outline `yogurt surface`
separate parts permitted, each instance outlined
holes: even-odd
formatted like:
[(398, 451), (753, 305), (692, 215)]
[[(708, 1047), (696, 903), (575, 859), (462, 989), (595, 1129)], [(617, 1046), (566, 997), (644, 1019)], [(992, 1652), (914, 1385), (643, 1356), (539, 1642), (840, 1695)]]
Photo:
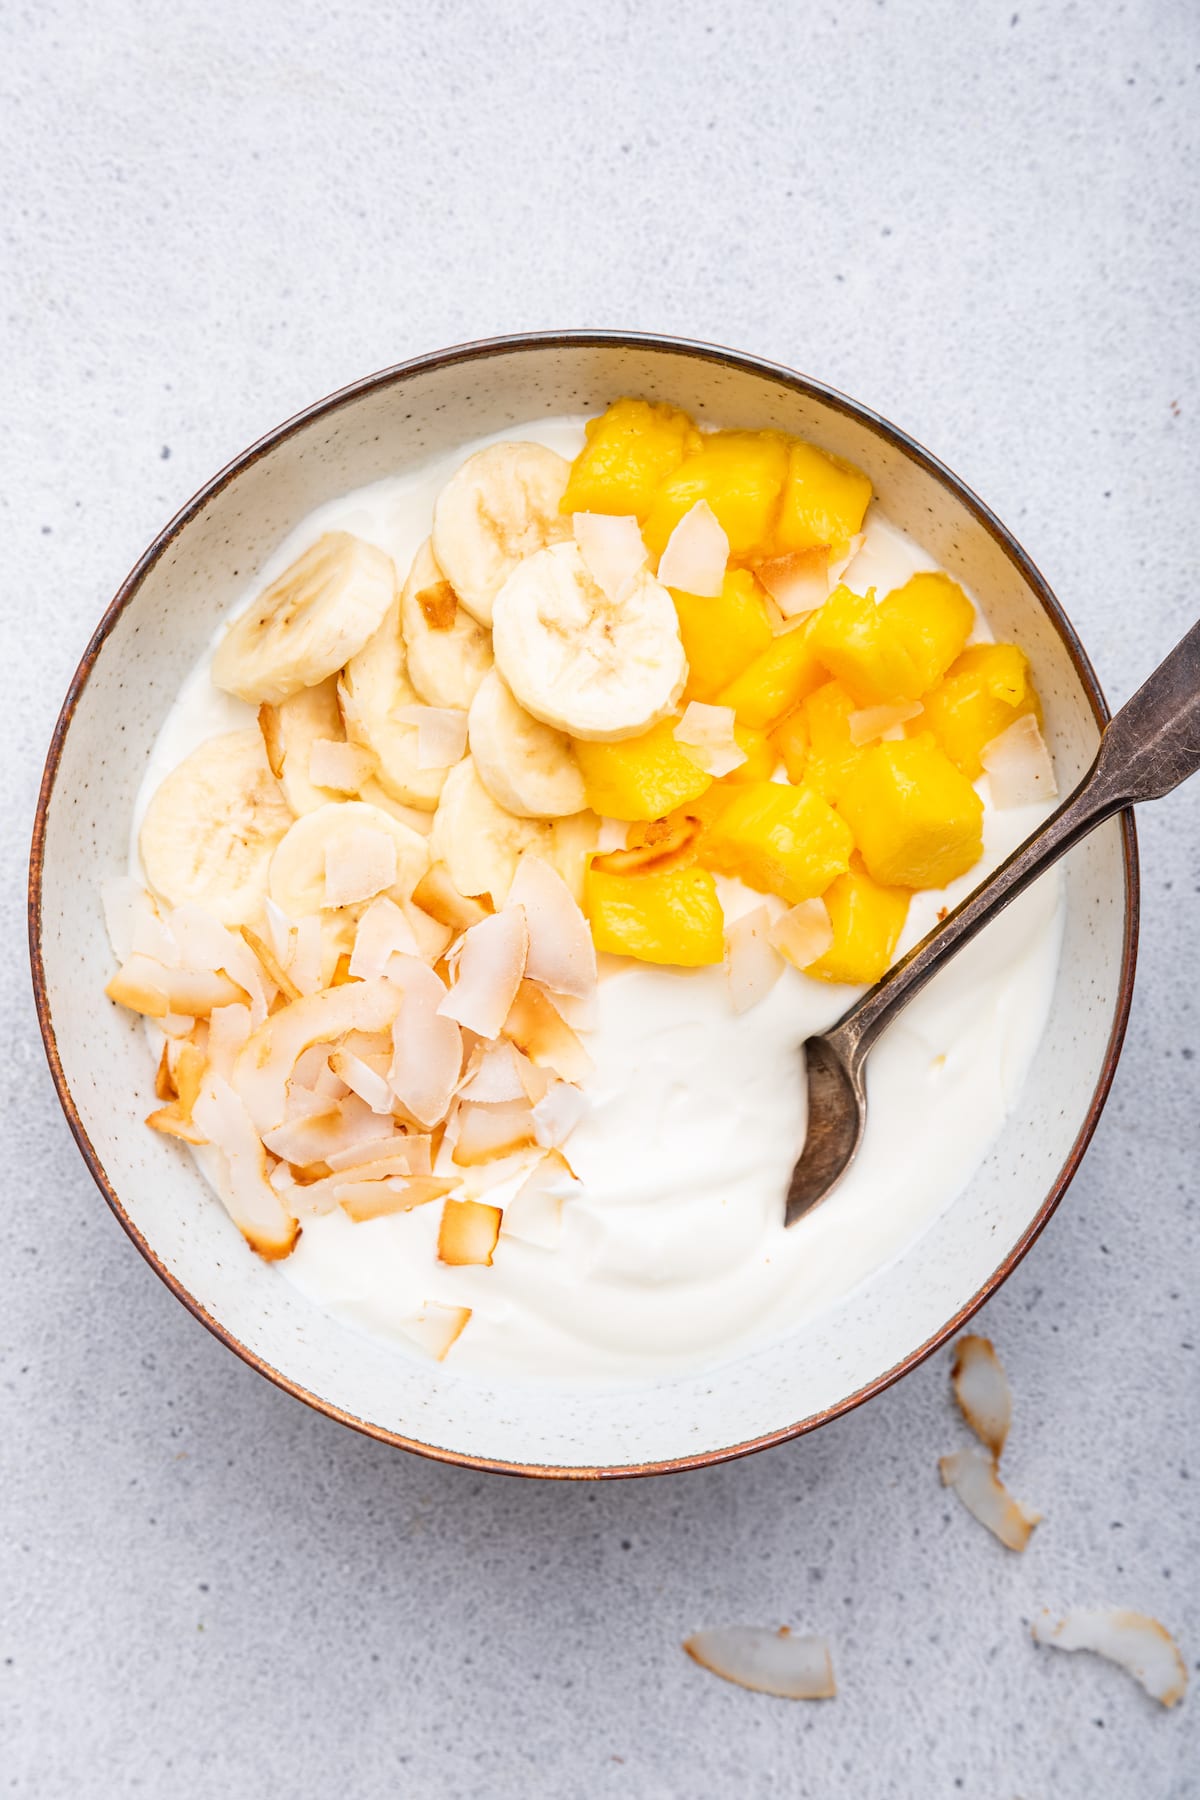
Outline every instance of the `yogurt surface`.
[[(572, 1385), (635, 1383), (726, 1360), (825, 1312), (897, 1256), (951, 1204), (985, 1156), (1029, 1070), (1052, 1001), (1062, 927), (1061, 875), (1052, 870), (915, 1000), (877, 1046), (868, 1065), (869, 1126), (855, 1165), (831, 1198), (789, 1230), (783, 1227), (783, 1196), (806, 1130), (801, 1041), (834, 1023), (862, 990), (812, 980), (789, 967), (764, 1001), (743, 1015), (733, 1013), (723, 968), (681, 970), (603, 958), (594, 1014), (583, 1038), (596, 1066), (586, 1086), (591, 1108), (569, 1139), (566, 1152), (583, 1185), (562, 1207), (561, 1233), (506, 1220), (490, 1267), (449, 1268), (436, 1257), (439, 1204), (356, 1224), (339, 1211), (306, 1220), (298, 1246), (277, 1273), (353, 1327), (390, 1337), (404, 1353), (403, 1321), (428, 1301), (471, 1307), (472, 1319), (451, 1353), (456, 1371)], [(392, 554), (401, 578), (429, 530), (434, 500), (447, 478), (484, 438), (413, 475), (372, 484), (316, 510), (281, 544), (243, 596), (244, 605), (324, 530), (352, 531)], [(185, 683), (153, 749), (132, 824), (131, 869), (141, 876), (136, 836), (148, 800), (165, 775), (206, 737), (254, 724), (254, 709), (213, 687), (207, 655)], [(983, 778), (977, 787), (985, 803), (983, 860), (948, 890), (914, 895), (900, 949), (907, 949), (1037, 826), (1049, 804), (995, 811)], [(889, 590), (935, 562), (871, 508), (863, 547), (845, 578), (856, 591)], [(507, 430), (573, 457), (583, 443), (581, 418)], [(726, 920), (764, 903), (762, 895), (718, 877)], [(524, 1171), (486, 1195), (498, 1205), (522, 1183)], [(981, 615), (972, 641), (991, 636)]]

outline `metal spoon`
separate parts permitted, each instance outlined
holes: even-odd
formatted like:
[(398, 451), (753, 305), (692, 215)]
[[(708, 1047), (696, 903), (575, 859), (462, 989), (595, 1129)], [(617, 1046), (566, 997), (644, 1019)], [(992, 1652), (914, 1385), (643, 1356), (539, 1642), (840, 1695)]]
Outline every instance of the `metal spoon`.
[(1039, 876), (1099, 824), (1128, 805), (1163, 796), (1200, 768), (1200, 626), (1198, 622), (1105, 728), (1096, 760), (1079, 786), (1046, 822), (826, 1032), (809, 1038), (804, 1045), (808, 1080), (808, 1125), (806, 1141), (788, 1188), (785, 1223), (791, 1226), (827, 1196), (845, 1173), (862, 1143), (866, 1119), (865, 1060), (877, 1039), (899, 1012), (953, 956)]

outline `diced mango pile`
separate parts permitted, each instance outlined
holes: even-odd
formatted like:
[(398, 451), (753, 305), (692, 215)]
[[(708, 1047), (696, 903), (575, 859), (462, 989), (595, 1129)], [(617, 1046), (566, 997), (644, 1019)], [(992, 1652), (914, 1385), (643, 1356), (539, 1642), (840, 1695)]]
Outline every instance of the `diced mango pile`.
[(852, 553), (873, 490), (864, 473), (826, 452), (773, 430), (699, 432), (691, 418), (670, 406), (624, 397), (588, 425), (586, 446), (573, 465), (561, 510), (635, 516), (653, 563), (697, 501), (707, 502), (729, 541), (728, 563), (718, 594), (672, 591), (689, 672), (682, 702), (726, 710), (744, 762), (716, 778), (676, 732), (678, 714), (635, 738), (574, 744), (590, 807), (629, 826), (626, 849), (591, 857), (584, 902), (598, 950), (689, 968), (722, 962), (727, 949), (716, 876), (729, 876), (792, 907), (822, 901), (833, 941), (805, 972), (824, 980), (860, 984), (878, 980), (892, 961), (914, 890), (942, 888), (971, 869), (982, 853), (981, 751), (1021, 715), (1041, 712), (1024, 654), (1014, 644), (968, 644), (976, 612), (961, 588), (944, 572), (919, 573), (891, 593), (861, 595), (830, 579), (827, 598), (802, 616), (787, 619), (767, 591), (771, 570), (798, 552), (824, 572)]

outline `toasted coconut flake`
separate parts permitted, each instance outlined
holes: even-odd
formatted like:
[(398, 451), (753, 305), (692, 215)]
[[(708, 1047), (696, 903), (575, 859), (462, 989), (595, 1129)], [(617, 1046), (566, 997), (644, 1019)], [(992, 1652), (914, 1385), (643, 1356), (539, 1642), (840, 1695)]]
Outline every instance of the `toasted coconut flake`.
[(198, 1022), (193, 1015), (173, 1012), (169, 1012), (157, 1020), (159, 1027), (167, 1037), (181, 1038), (190, 1036)]
[(406, 1338), (435, 1360), (442, 1362), (472, 1316), (472, 1309), (465, 1307), (453, 1307), (427, 1301), (421, 1312), (412, 1319), (404, 1322), (401, 1328)]
[(336, 1190), (339, 1206), (353, 1221), (360, 1222), (401, 1212), (408, 1212), (442, 1197), (454, 1189), (454, 1180), (439, 1177), (392, 1174), (381, 1180), (350, 1180)]
[(589, 574), (609, 600), (617, 605), (625, 598), (648, 559), (639, 524), (635, 516), (575, 513), (572, 518), (574, 535)]
[(214, 1071), (226, 1079), (230, 1079), (235, 1061), (251, 1032), (250, 1012), (246, 1004), (236, 1004), (215, 1008), (210, 1015), (207, 1054)]
[(375, 761), (371, 754), (358, 745), (342, 740), (319, 738), (312, 742), (309, 755), (308, 779), (314, 786), (346, 794), (355, 794), (375, 775)]
[(413, 704), (395, 708), (395, 716), (398, 721), (417, 726), (417, 768), (430, 770), (450, 768), (461, 761), (466, 752), (468, 732), (468, 714), (466, 710)]
[(393, 954), (419, 957), (420, 951), (413, 929), (401, 908), (385, 895), (379, 895), (369, 906), (358, 921), (349, 967), (350, 975), (356, 979), (367, 979), (383, 975)]
[(211, 1074), (197, 1099), (194, 1109), (195, 1122), (223, 1159), (224, 1175), (219, 1190), (227, 1211), (252, 1248), (269, 1261), (289, 1255), (299, 1234), (298, 1224), (288, 1212), (277, 1190), (270, 1185), (268, 1157), (245, 1104), (229, 1083)]
[(1019, 1553), (1025, 1549), (1034, 1528), (1042, 1517), (1011, 1496), (999, 1478), (994, 1457), (980, 1446), (970, 1446), (939, 1459), (939, 1468), (943, 1484), (952, 1488), (968, 1511), (1009, 1549)]
[(536, 1076), (540, 1074), (508, 1039), (481, 1041), (472, 1053), (466, 1074), (458, 1089), (461, 1098), (479, 1104), (494, 1105), (529, 1099), (527, 1077), (522, 1065)]
[(207, 1018), (214, 1009), (234, 1004), (245, 1003), (250, 997), (245, 989), (222, 971), (213, 972), (178, 969), (166, 972), (171, 1012), (195, 1018)]
[(737, 742), (734, 734), (735, 714), (732, 707), (706, 704), (694, 701), (689, 703), (672, 734), (690, 759), (706, 772), (717, 778), (728, 774), (747, 761), (746, 753)]
[(321, 990), (325, 949), (321, 918), (317, 915), (309, 915), (296, 923), (291, 954), (287, 967), (290, 978), (303, 996), (310, 996)]
[(726, 970), (733, 1007), (738, 1015), (749, 1011), (767, 995), (781, 976), (784, 966), (783, 959), (771, 942), (771, 918), (766, 906), (759, 906), (735, 919), (729, 925), (726, 935)]
[(1177, 1642), (1157, 1620), (1144, 1614), (1120, 1608), (1073, 1608), (1056, 1621), (1046, 1610), (1033, 1622), (1032, 1633), (1036, 1642), (1066, 1651), (1090, 1651), (1121, 1666), (1166, 1708), (1170, 1708), (1183, 1698), (1187, 1685), (1187, 1669)]
[(504, 1026), (504, 1034), (538, 1067), (551, 1070), (564, 1079), (577, 1083), (582, 1083), (593, 1070), (593, 1064), (577, 1034), (567, 1022), (543, 989), (527, 979), (521, 982)]
[[(293, 1197), (298, 1210), (319, 1215), (331, 1212), (347, 1196), (351, 1197), (361, 1187), (374, 1185), (395, 1178), (407, 1180), (415, 1174), (408, 1166), (408, 1157), (401, 1151), (351, 1168), (334, 1171), (325, 1164), (291, 1165), (294, 1170), (302, 1170), (304, 1185)], [(387, 1210), (411, 1210), (408, 1206), (398, 1203)], [(414, 1198), (413, 1205), (422, 1203)]]
[(554, 1249), (561, 1240), (564, 1201), (582, 1185), (561, 1150), (551, 1149), (541, 1156), (523, 1183), (503, 1208), (502, 1234), (541, 1248)]
[(110, 943), (119, 962), (124, 963), (137, 951), (167, 965), (175, 960), (173, 942), (157, 911), (153, 899), (141, 883), (129, 875), (107, 879), (101, 885), (101, 902)]
[(277, 903), (268, 895), (264, 901), (264, 920), (267, 938), (277, 962), (286, 969), (291, 961), (294, 949), (294, 923)]
[(804, 901), (792, 907), (772, 923), (768, 932), (770, 943), (798, 969), (803, 970), (829, 950), (834, 938), (832, 922), (824, 901), (818, 898)]
[(107, 996), (116, 1003), (144, 1016), (161, 1018), (171, 1010), (167, 990), (167, 972), (161, 965), (142, 955), (133, 953), (108, 983), (105, 989)]
[(389, 834), (367, 827), (357, 827), (330, 842), (326, 851), (323, 905), (332, 909), (369, 900), (395, 883), (397, 876), (396, 842)]
[(454, 884), (444, 863), (434, 861), (413, 889), (412, 899), (416, 906), (433, 919), (457, 932), (462, 932), (491, 914), (492, 908), (489, 903), (463, 895)]
[(792, 552), (755, 566), (755, 575), (775, 602), (785, 619), (791, 620), (812, 612), (824, 604), (831, 590), (830, 558), (828, 546), (819, 546)]
[(630, 827), (628, 847), (592, 856), (590, 867), (614, 873), (629, 873), (653, 869), (664, 870), (694, 861), (694, 846), (704, 826), (698, 815), (682, 815), (673, 819), (661, 819)]
[(919, 701), (873, 706), (851, 713), (848, 720), (848, 729), (852, 743), (861, 747), (891, 734), (902, 735), (901, 727), (923, 714), (923, 707)]
[(457, 596), (449, 581), (443, 578), (420, 590), (416, 597), (417, 603), (430, 629), (436, 631), (449, 631), (455, 626), (458, 607)]
[(457, 1166), (470, 1167), (492, 1162), (534, 1145), (537, 1141), (532, 1109), (526, 1101), (498, 1105), (460, 1104), (455, 1113), (456, 1135), (451, 1156)]
[(258, 961), (269, 982), (289, 999), (301, 998), (301, 991), (293, 982), (285, 967), (276, 956), (273, 945), (248, 926), (243, 925), (240, 930), (246, 944)]
[(1056, 798), (1058, 791), (1050, 755), (1034, 716), (1026, 713), (982, 748), (979, 759), (988, 776), (992, 800), (999, 810)]
[(415, 958), (395, 958), (392, 963), (393, 977), (404, 995), (393, 1026), (393, 1056), (387, 1080), (398, 1105), (414, 1124), (428, 1130), (444, 1119), (460, 1075), (463, 1054), (462, 1037), (458, 1023), (439, 1012), (447, 990), (435, 972)]
[(562, 1080), (551, 1083), (544, 1096), (533, 1106), (533, 1122), (537, 1142), (547, 1148), (557, 1148), (563, 1145), (589, 1109), (589, 1103), (581, 1088)]
[(998, 1461), (1003, 1451), (1011, 1421), (1012, 1395), (1004, 1370), (989, 1338), (967, 1333), (956, 1344), (951, 1379), (957, 1400), (966, 1422)]
[(387, 1079), (368, 1065), (362, 1058), (344, 1047), (332, 1053), (329, 1060), (330, 1069), (377, 1114), (391, 1116), (393, 1100)]
[(683, 1648), (694, 1661), (725, 1680), (753, 1691), (794, 1700), (830, 1699), (836, 1696), (836, 1686), (827, 1639), (819, 1636), (794, 1636), (786, 1626), (776, 1631), (758, 1627), (732, 1626), (698, 1632), (684, 1641)]
[(196, 1100), (200, 1092), (208, 1062), (208, 1050), (192, 1040), (185, 1039), (170, 1043), (168, 1054), (174, 1095), (185, 1118), (190, 1118)]
[(715, 597), (721, 593), (729, 554), (729, 539), (707, 501), (699, 500), (682, 518), (671, 533), (659, 562), (658, 579), (664, 586), (702, 597)]
[(453, 1266), (480, 1265), (490, 1267), (503, 1215), (499, 1207), (472, 1200), (447, 1200), (443, 1209), (438, 1238), (437, 1252), (440, 1261)]
[(340, 1150), (330, 1151), (324, 1159), (333, 1173), (352, 1170), (356, 1172), (369, 1163), (385, 1159), (396, 1162), (396, 1171), (424, 1175), (432, 1172), (430, 1138), (423, 1134), (395, 1132), (366, 1139)]
[(528, 850), (520, 858), (506, 905), (524, 909), (529, 937), (525, 974), (555, 992), (584, 999), (594, 991), (597, 978), (596, 952), (588, 923), (571, 890), (555, 869)]
[(145, 1124), (160, 1134), (172, 1136), (193, 1146), (203, 1145), (208, 1141), (198, 1126), (185, 1114), (178, 1101), (173, 1101), (146, 1116)]
[(240, 988), (249, 1001), (253, 1025), (257, 1027), (266, 1017), (269, 995), (264, 984), (263, 970), (256, 955), (240, 933), (228, 929), (197, 903), (184, 903), (172, 909), (168, 921), (171, 933), (178, 947), (180, 963), (179, 981), (193, 975), (201, 981), (223, 974)]
[(290, 1003), (272, 1015), (250, 1038), (235, 1063), (233, 1081), (259, 1131), (270, 1131), (284, 1120), (288, 1085), (301, 1054), (313, 1045), (335, 1042), (351, 1030), (375, 1031), (389, 1029), (402, 1001), (401, 989), (387, 979), (349, 983)]
[(829, 574), (831, 588), (842, 582), (866, 542), (866, 532), (860, 532), (849, 540), (839, 551), (830, 551)]
[(495, 1038), (501, 1033), (524, 975), (530, 939), (523, 908), (513, 907), (480, 921), (463, 935), (453, 986), (438, 1008), (439, 1012), (484, 1037)]

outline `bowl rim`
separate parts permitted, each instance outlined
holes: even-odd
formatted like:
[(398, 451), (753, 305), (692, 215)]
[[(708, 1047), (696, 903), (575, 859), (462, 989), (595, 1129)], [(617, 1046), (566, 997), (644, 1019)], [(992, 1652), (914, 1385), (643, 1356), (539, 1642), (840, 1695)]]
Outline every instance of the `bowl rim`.
[(193, 518), (223, 489), (282, 442), (367, 395), (418, 374), (474, 361), (563, 347), (660, 350), (759, 376), (855, 419), (946, 487), (999, 547), (1037, 597), (1070, 657), (1097, 724), (1101, 729), (1111, 715), (1092, 664), (1072, 623), (1044, 577), (1007, 527), (956, 473), (904, 430), (844, 393), (785, 365), (722, 345), (665, 334), (587, 329), (533, 331), (472, 340), (407, 359), (341, 387), (289, 417), (228, 462), (184, 504), (136, 561), (96, 626), (71, 680), (51, 737), (38, 793), (29, 866), (28, 933), (36, 1012), (54, 1088), (71, 1132), (99, 1191), (138, 1250), (178, 1300), (232, 1352), (279, 1388), (324, 1415), (369, 1437), (433, 1460), (483, 1472), (557, 1480), (626, 1479), (713, 1467), (808, 1434), (880, 1394), (932, 1355), (1000, 1288), (1042, 1232), (1079, 1168), (1111, 1088), (1129, 1020), (1137, 952), (1140, 886), (1137, 836), (1131, 808), (1120, 813), (1125, 904), (1121, 967), (1115, 1012), (1098, 1079), (1076, 1137), (1040, 1208), (1003, 1261), (950, 1318), (902, 1360), (836, 1403), (796, 1422), (732, 1445), (665, 1460), (607, 1466), (516, 1463), (428, 1444), (348, 1412), (292, 1379), (256, 1353), (208, 1311), (159, 1257), (122, 1205), (79, 1115), (58, 1052), (46, 984), (41, 927), (46, 829), (64, 745), (78, 703), (109, 634), (153, 567)]

